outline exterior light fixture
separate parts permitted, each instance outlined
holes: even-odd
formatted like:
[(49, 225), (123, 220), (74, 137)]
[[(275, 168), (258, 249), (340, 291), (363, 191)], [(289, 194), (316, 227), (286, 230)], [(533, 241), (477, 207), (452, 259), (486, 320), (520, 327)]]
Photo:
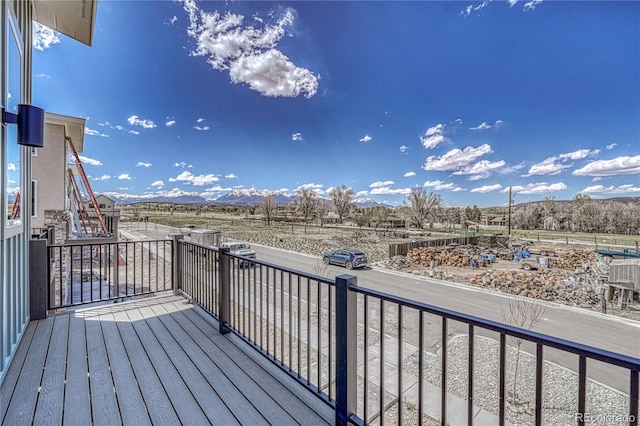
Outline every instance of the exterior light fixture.
[(2, 124), (18, 124), (17, 132), (18, 140), (18, 144), (34, 147), (44, 147), (44, 125), (45, 111), (41, 108), (30, 105), (22, 104), (18, 104), (18, 114), (9, 112), (2, 108)]

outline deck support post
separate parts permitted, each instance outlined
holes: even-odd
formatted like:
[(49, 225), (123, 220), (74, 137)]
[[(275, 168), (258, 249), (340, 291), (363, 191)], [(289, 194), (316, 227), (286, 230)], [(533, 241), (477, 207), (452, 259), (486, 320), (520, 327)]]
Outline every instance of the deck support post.
[(48, 275), (49, 277), (48, 264), (49, 266), (47, 240), (43, 239), (33, 239), (29, 241), (29, 266), (30, 302), (30, 320), (37, 320), (44, 319), (47, 317), (48, 301)]
[(183, 235), (179, 233), (172, 233), (171, 236), (173, 240), (172, 249), (172, 285), (173, 293), (175, 296), (179, 295), (182, 287), (182, 257), (180, 243), (183, 237)]
[(219, 332), (222, 334), (227, 334), (230, 330), (228, 326), (230, 322), (231, 288), (230, 281), (231, 258), (229, 255), (230, 251), (230, 247), (224, 247), (219, 249), (219, 293)]
[(357, 285), (357, 276), (345, 274), (336, 277), (336, 328), (336, 401), (335, 424), (339, 426), (347, 425), (351, 416), (357, 412), (357, 294), (348, 288)]

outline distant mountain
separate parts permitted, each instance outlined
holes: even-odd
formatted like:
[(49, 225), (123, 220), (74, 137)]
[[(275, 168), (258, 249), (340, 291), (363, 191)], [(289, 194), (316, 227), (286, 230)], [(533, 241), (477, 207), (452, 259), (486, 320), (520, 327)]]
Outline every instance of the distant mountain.
[(249, 189), (235, 189), (220, 197), (214, 200), (210, 200), (210, 203), (216, 205), (236, 205), (241, 206), (258, 205), (268, 193), (252, 188)]
[(207, 200), (200, 196), (199, 195), (178, 190), (174, 190), (166, 194), (158, 196), (150, 194), (138, 196), (116, 193), (104, 193), (104, 195), (110, 198), (119, 204), (133, 204), (142, 202), (153, 203), (193, 204), (208, 204)]
[(390, 208), (392, 208), (393, 207), (389, 205), (369, 198), (360, 198), (358, 199), (354, 199), (353, 201), (356, 206), (360, 208), (385, 207)]

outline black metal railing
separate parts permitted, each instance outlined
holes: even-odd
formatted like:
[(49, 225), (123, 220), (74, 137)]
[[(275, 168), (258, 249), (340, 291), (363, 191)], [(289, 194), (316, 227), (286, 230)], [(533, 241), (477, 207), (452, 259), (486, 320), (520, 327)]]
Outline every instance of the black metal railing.
[[(402, 424), (410, 417), (420, 425), (427, 417), (439, 420), (442, 424), (463, 422), (472, 425), (480, 410), (497, 425), (508, 423), (508, 413), (517, 403), (525, 377), (529, 377), (531, 398), (525, 410), (532, 424), (542, 424), (546, 414), (542, 397), (554, 392), (556, 383), (545, 379), (545, 372), (556, 367), (544, 356), (552, 350), (575, 356), (576, 372), (568, 373), (575, 384), (575, 397), (561, 394), (569, 423), (585, 424), (596, 418), (621, 418), (620, 424), (638, 425), (638, 383), (640, 360), (527, 330), (471, 316), (360, 287), (354, 276), (344, 275), (329, 279), (256, 260), (239, 257), (222, 250), (181, 241), (181, 272), (179, 288), (218, 319), (221, 333), (231, 332), (239, 336), (336, 410), (336, 424)], [(627, 391), (621, 396), (628, 402), (604, 413), (588, 392), (593, 381), (588, 378), (588, 365), (603, 363), (608, 367), (626, 370), (628, 379)], [(516, 347), (528, 361), (526, 369), (522, 364), (516, 393), (511, 390)], [(487, 358), (486, 342), (494, 348), (489, 355), (495, 374), (491, 384), (479, 372), (489, 366), (478, 366), (479, 358)], [(493, 388), (491, 407), (483, 407), (481, 398), (475, 398), (480, 388)], [(450, 343), (461, 336), (466, 340), (464, 351), (453, 354)], [(508, 344), (513, 338), (521, 343)], [(462, 365), (463, 373), (455, 372)]]
[[(177, 234), (173, 240), (49, 246), (49, 309), (123, 298), (172, 289), (185, 295), (217, 319), (221, 333), (234, 333), (336, 410), (336, 424), (375, 424), (411, 422), (421, 424), (429, 417), (443, 424), (473, 423), (482, 410), (491, 424), (507, 424), (515, 404), (524, 409), (532, 424), (543, 424), (550, 411), (564, 410), (567, 417), (564, 423), (585, 424), (595, 419), (617, 419), (616, 424), (638, 425), (640, 359), (611, 352), (414, 301), (358, 286), (356, 276), (342, 275), (331, 279), (232, 254), (227, 250), (182, 241)], [(606, 371), (621, 370), (626, 382), (618, 396), (625, 402), (603, 408), (591, 393), (595, 383), (590, 377), (590, 369), (604, 364)], [(560, 396), (561, 404), (545, 404), (545, 398), (558, 391), (558, 383), (547, 376), (555, 367), (550, 357), (552, 353), (573, 358), (575, 367), (562, 370), (569, 375), (573, 390)], [(515, 370), (520, 361), (521, 372)]]
[(82, 243), (75, 245), (53, 245), (48, 247), (49, 266), (48, 275), (48, 310), (104, 301), (118, 301), (133, 297), (172, 289), (172, 240), (159, 240), (157, 241), (142, 241), (92, 244)]

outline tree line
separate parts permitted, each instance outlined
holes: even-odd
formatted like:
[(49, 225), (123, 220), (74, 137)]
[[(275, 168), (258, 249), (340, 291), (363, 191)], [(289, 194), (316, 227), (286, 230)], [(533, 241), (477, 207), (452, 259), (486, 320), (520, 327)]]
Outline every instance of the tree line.
[[(413, 188), (400, 206), (393, 208), (382, 206), (359, 208), (354, 204), (354, 190), (343, 185), (329, 190), (330, 201), (319, 198), (315, 192), (309, 189), (302, 189), (297, 192), (297, 197), (290, 208), (304, 223), (317, 222), (323, 225), (330, 211), (334, 211), (338, 223), (343, 223), (347, 218), (360, 226), (377, 228), (389, 221), (392, 217), (404, 221), (406, 227), (420, 229), (433, 228), (435, 223), (446, 229), (467, 228), (479, 224), (485, 215), (502, 216), (505, 223), (509, 219), (513, 229), (610, 233), (635, 235), (640, 234), (640, 203), (591, 199), (587, 194), (577, 194), (572, 201), (558, 201), (553, 197), (545, 197), (542, 202), (530, 203), (507, 207), (480, 208), (476, 206), (460, 207), (444, 207), (441, 196), (434, 192), (428, 192), (423, 188)], [(277, 217), (279, 209), (276, 199), (269, 195), (264, 198), (257, 209), (268, 225)], [(511, 217), (507, 218), (511, 209)]]

